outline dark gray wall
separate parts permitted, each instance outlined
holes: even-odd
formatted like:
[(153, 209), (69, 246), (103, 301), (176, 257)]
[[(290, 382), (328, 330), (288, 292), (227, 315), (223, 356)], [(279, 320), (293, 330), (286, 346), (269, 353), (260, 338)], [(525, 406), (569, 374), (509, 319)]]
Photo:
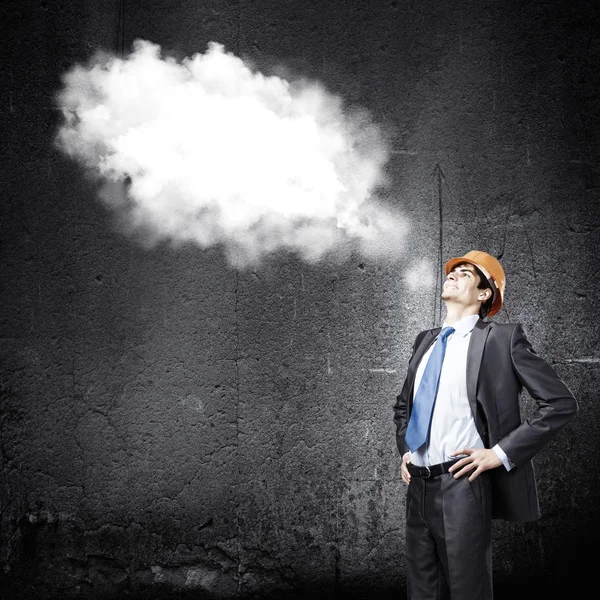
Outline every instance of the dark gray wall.
[[(594, 572), (589, 557), (598, 536), (598, 507), (599, 272), (599, 12), (594, 2), (490, 1), (249, 1), (135, 0), (10, 3), (2, 9), (1, 280), (1, 582), (7, 598), (219, 597), (286, 597), (303, 590), (322, 597), (403, 597), (404, 491), (399, 475), (391, 411), (416, 332), (439, 321), (441, 308), (430, 286), (409, 290), (401, 274), (417, 257), (436, 263), (476, 247), (500, 256), (508, 278), (505, 307), (495, 320), (522, 322), (538, 352), (552, 364), (580, 400), (581, 414), (535, 461), (544, 516), (537, 524), (495, 524), (495, 578), (499, 597), (516, 589), (550, 591), (590, 582)], [(394, 152), (387, 168), (391, 181), (388, 202), (411, 220), (404, 256), (375, 262), (356, 255), (344, 263), (304, 264), (292, 255), (276, 254), (252, 273), (230, 268), (219, 250), (141, 248), (115, 230), (110, 216), (96, 200), (96, 186), (55, 149), (52, 141), (61, 119), (53, 100), (62, 72), (100, 48), (128, 50), (136, 37), (148, 39), (181, 56), (203, 51), (211, 39), (267, 70), (282, 62), (300, 75), (316, 78), (351, 104), (367, 107), (391, 132)], [(119, 9), (125, 6), (124, 30), (119, 24)]]

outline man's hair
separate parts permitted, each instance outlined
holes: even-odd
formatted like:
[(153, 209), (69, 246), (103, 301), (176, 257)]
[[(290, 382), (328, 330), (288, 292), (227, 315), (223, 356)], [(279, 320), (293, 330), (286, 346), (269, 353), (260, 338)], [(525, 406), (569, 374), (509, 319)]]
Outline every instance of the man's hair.
[(479, 313), (479, 317), (482, 319), (486, 318), (490, 311), (493, 303), (494, 294), (494, 290), (490, 284), (488, 280), (480, 269), (476, 266), (472, 265), (475, 271), (479, 277), (479, 282), (477, 286), (480, 290), (490, 289), (492, 293), (488, 299), (480, 305)]

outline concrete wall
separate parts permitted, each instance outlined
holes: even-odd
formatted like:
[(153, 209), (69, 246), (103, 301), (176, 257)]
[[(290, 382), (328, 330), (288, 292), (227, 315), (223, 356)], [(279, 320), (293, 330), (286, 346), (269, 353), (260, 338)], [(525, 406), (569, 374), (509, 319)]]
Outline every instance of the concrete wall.
[[(594, 2), (490, 1), (241, 1), (143, 0), (10, 3), (0, 19), (2, 46), (1, 295), (1, 576), (6, 598), (178, 598), (287, 597), (308, 592), (319, 598), (403, 596), (404, 490), (400, 479), (391, 410), (416, 333), (439, 322), (441, 307), (430, 284), (410, 288), (402, 273), (422, 257), (440, 268), (445, 259), (476, 247), (500, 257), (508, 276), (506, 303), (496, 321), (522, 321), (537, 351), (553, 365), (580, 400), (581, 414), (535, 461), (544, 516), (539, 522), (522, 525), (495, 523), (495, 573), (498, 598), (515, 590), (554, 590), (592, 580), (589, 553), (597, 541), (599, 340), (598, 307), (599, 186), (599, 12)], [(392, 181), (387, 201), (411, 222), (404, 255), (378, 262), (356, 255), (344, 262), (309, 265), (290, 254), (276, 254), (252, 272), (230, 268), (219, 250), (142, 248), (116, 230), (110, 216), (96, 200), (96, 186), (55, 149), (52, 141), (61, 118), (52, 101), (62, 73), (73, 64), (88, 59), (96, 48), (125, 49), (139, 36), (182, 56), (203, 51), (213, 39), (266, 70), (282, 62), (298, 74), (317, 79), (351, 104), (367, 107), (390, 132), (394, 151), (386, 169)]]

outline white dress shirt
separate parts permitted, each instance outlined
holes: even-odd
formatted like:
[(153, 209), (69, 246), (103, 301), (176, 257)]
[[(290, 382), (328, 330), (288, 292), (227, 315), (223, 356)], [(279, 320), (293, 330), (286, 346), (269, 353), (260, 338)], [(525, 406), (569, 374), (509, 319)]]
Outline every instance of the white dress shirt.
[[(438, 392), (434, 408), (428, 441), (416, 451), (410, 453), (410, 459), (413, 464), (421, 466), (429, 466), (460, 458), (451, 456), (452, 452), (465, 448), (483, 448), (484, 444), (477, 430), (467, 395), (466, 374), (467, 354), (472, 331), (478, 319), (478, 315), (472, 315), (457, 321), (452, 327), (456, 330), (447, 339), (445, 356), (440, 376)], [(414, 390), (416, 394), (426, 366), (435, 344), (430, 347), (421, 360), (416, 372)], [(509, 471), (513, 467), (512, 463), (497, 444), (493, 449)], [(442, 329), (449, 325), (444, 321)]]

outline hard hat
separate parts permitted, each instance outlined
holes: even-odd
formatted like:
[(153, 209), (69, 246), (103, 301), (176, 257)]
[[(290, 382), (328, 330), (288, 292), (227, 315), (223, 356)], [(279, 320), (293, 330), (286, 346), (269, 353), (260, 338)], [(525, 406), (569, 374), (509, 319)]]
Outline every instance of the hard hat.
[(493, 299), (491, 308), (488, 314), (492, 316), (498, 312), (502, 306), (505, 289), (505, 274), (503, 269), (498, 260), (488, 253), (481, 251), (470, 251), (462, 257), (457, 257), (449, 259), (445, 265), (445, 271), (447, 275), (457, 265), (465, 262), (473, 265), (480, 269), (490, 284), (493, 294)]

